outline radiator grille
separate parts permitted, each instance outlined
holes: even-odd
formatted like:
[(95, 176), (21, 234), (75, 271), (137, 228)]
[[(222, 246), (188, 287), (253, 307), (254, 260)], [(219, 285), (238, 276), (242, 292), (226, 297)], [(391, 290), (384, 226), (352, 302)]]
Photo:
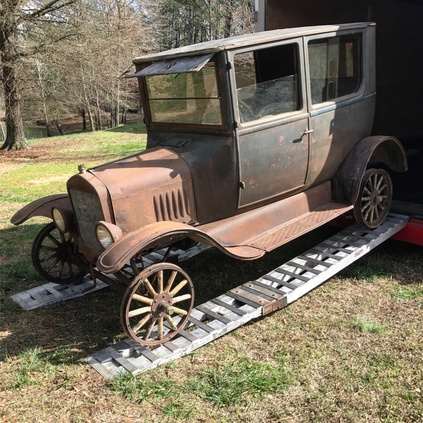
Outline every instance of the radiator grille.
[(99, 199), (97, 195), (95, 194), (77, 190), (70, 189), (69, 192), (75, 213), (79, 230), (80, 236), (85, 245), (95, 250), (99, 250), (100, 247), (95, 234), (95, 224), (99, 221), (104, 219)]

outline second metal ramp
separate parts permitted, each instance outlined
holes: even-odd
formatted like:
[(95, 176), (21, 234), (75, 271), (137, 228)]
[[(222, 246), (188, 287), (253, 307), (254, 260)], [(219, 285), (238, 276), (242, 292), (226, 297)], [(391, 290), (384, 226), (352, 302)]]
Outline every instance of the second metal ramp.
[(243, 325), (248, 321), (286, 306), (312, 290), (346, 267), (366, 254), (406, 226), (408, 216), (390, 214), (384, 224), (371, 232), (356, 224), (341, 231), (313, 248), (282, 265), (260, 278), (237, 287), (220, 296), (194, 308), (186, 326), (175, 338), (152, 350), (142, 346), (130, 339), (125, 340), (98, 352), (87, 358), (87, 362), (102, 375), (108, 379), (127, 372), (140, 373), (176, 359)]

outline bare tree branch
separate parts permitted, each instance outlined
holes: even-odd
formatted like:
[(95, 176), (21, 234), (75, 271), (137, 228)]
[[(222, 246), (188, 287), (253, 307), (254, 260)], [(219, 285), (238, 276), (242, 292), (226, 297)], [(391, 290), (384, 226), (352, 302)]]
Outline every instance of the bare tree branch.
[(76, 2), (76, 0), (69, 0), (61, 4), (62, 0), (53, 0), (48, 3), (39, 9), (28, 15), (32, 18), (40, 17), (41, 16), (45, 16), (45, 15), (61, 9)]

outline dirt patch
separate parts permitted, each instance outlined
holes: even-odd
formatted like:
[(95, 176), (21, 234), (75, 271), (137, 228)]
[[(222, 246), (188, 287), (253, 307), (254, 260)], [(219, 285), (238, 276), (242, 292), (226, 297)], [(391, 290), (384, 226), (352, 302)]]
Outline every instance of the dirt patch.
[(14, 162), (26, 162), (55, 160), (59, 146), (61, 151), (71, 150), (72, 148), (77, 142), (67, 138), (65, 136), (59, 140), (48, 140), (31, 145), (29, 149), (25, 149), (16, 151), (10, 151), (0, 150), (0, 159), (1, 163)]

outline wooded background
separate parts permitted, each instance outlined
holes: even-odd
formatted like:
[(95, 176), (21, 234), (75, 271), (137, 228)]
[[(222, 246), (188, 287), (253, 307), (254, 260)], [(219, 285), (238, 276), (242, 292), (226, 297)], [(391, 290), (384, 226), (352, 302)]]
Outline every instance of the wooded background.
[(85, 129), (94, 131), (106, 127), (113, 127), (124, 121), (128, 110), (136, 110), (140, 108), (136, 82), (121, 78), (122, 73), (130, 67), (134, 57), (149, 53), (213, 39), (221, 38), (253, 31), (253, 0), (0, 0), (0, 58), (2, 93), (3, 112), (0, 117), (5, 123), (7, 138), (0, 149), (15, 150), (27, 147), (23, 133), (22, 118), (44, 124), (48, 132), (54, 127), (61, 131), (61, 120), (67, 116), (79, 114)]

